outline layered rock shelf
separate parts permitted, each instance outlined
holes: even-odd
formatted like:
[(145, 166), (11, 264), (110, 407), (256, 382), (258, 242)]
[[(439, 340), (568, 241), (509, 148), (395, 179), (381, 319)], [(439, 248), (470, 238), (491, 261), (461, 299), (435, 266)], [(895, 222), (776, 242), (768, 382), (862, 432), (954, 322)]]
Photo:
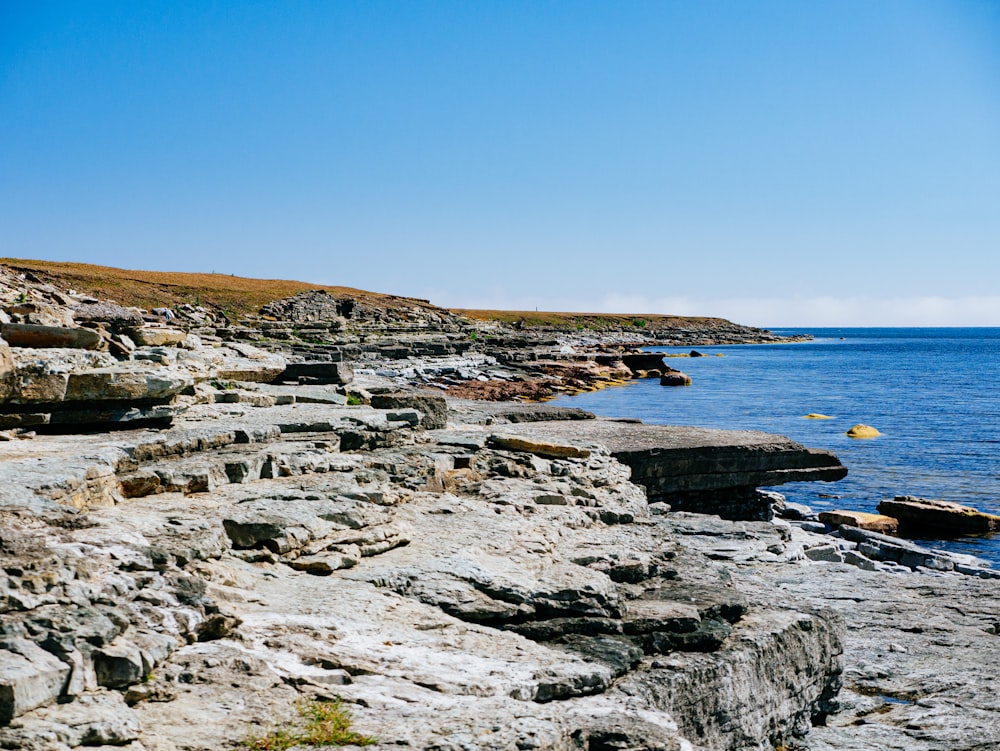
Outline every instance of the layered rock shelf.
[[(5, 278), (4, 313), (10, 324), (94, 332), (96, 347), (68, 346), (66, 337), (0, 347), (0, 400), (5, 429), (0, 447), (0, 748), (51, 751), (117, 747), (134, 751), (224, 751), (297, 726), (303, 702), (337, 700), (350, 707), (354, 727), (378, 748), (583, 750), (970, 749), (1000, 744), (996, 700), (986, 660), (1000, 627), (993, 570), (857, 527), (772, 519), (772, 507), (792, 515), (768, 487), (792, 480), (835, 481), (847, 471), (833, 455), (767, 434), (649, 426), (536, 403), (468, 400), (469, 384), (553, 383), (571, 389), (570, 369), (619, 378), (654, 376), (663, 361), (616, 341), (545, 344), (543, 360), (492, 350), (459, 317), (418, 306), (405, 315), (313, 293), (267, 305), (252, 329), (269, 337), (238, 336), (198, 310), (136, 311), (22, 278)], [(356, 336), (358, 349), (330, 340)]]

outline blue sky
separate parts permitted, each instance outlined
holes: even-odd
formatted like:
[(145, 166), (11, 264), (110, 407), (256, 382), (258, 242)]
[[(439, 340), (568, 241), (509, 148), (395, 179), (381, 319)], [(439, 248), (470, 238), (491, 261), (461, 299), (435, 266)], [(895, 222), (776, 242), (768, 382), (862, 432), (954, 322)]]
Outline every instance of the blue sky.
[(448, 306), (719, 315), (755, 325), (1000, 325), (1000, 3), (983, 0), (684, 2), (466, 2), (0, 2), (0, 255), (162, 270), (203, 271), (338, 284), (426, 298)]

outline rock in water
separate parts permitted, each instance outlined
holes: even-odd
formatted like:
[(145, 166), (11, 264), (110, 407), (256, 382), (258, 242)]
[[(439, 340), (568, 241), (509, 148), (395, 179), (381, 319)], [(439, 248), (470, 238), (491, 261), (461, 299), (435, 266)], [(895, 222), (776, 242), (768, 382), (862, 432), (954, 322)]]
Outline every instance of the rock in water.
[(859, 439), (873, 438), (882, 435), (876, 428), (863, 424), (856, 424), (849, 429), (845, 434), (849, 437)]
[(946, 501), (925, 499), (912, 496), (898, 496), (891, 500), (883, 500), (878, 505), (879, 512), (898, 519), (903, 532), (926, 532), (936, 537), (943, 533), (960, 534), (972, 534), (993, 532), (1000, 528), (1000, 516), (985, 513), (973, 508)]
[(669, 386), (684, 386), (691, 385), (692, 381), (688, 375), (678, 370), (671, 368), (661, 375), (660, 381), (660, 385)]

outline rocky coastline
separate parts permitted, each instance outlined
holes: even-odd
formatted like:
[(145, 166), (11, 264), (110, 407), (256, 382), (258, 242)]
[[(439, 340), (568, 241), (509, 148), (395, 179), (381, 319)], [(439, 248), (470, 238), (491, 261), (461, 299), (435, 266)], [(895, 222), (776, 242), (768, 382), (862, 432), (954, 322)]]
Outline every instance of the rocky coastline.
[[(314, 291), (274, 302), (239, 322), (199, 305), (139, 311), (56, 286), (16, 270), (0, 271), (0, 476), (0, 748), (42, 751), (94, 748), (164, 751), (237, 749), (301, 724), (303, 702), (341, 701), (372, 748), (577, 750), (731, 749), (735, 751), (999, 748), (1000, 710), (988, 658), (1000, 636), (999, 574), (973, 559), (936, 552), (849, 523), (830, 525), (767, 489), (791, 481), (835, 481), (847, 471), (834, 455), (767, 434), (642, 425), (524, 400), (663, 374), (667, 365), (641, 351), (650, 333), (525, 331), (403, 301), (390, 310)], [(688, 345), (777, 340), (757, 329), (713, 323), (709, 328), (657, 332), (656, 342)]]

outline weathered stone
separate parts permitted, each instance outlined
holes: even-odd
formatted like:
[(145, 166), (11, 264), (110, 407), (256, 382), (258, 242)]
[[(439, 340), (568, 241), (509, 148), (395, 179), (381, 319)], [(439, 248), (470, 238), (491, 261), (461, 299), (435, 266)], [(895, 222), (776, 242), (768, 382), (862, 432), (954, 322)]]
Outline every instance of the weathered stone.
[(819, 562), (827, 562), (840, 563), (844, 561), (844, 555), (838, 546), (831, 544), (822, 544), (804, 549), (804, 555), (811, 560)]
[(134, 341), (141, 346), (167, 346), (178, 345), (183, 342), (187, 334), (182, 330), (164, 327), (144, 326), (142, 327), (130, 329), (129, 333)]
[(378, 409), (395, 410), (403, 408), (417, 409), (423, 416), (421, 426), (427, 429), (439, 429), (447, 427), (447, 404), (444, 398), (440, 395), (428, 393), (416, 393), (396, 392), (398, 393), (377, 394), (372, 396), (371, 406)]
[(494, 434), (489, 437), (489, 445), (495, 448), (512, 451), (525, 452), (548, 458), (579, 458), (584, 459), (590, 457), (591, 450), (577, 446), (528, 439), (515, 436), (501, 435)]
[(632, 480), (644, 486), (650, 501), (667, 501), (673, 509), (715, 513), (730, 519), (769, 519), (772, 514), (770, 497), (758, 495), (754, 489), (796, 481), (813, 480), (834, 481), (846, 476), (847, 470), (831, 452), (807, 448), (781, 436), (751, 431), (728, 431), (625, 423), (609, 420), (595, 420), (576, 424), (552, 422), (519, 426), (510, 432), (531, 440), (568, 440), (605, 445), (616, 459), (632, 468)]
[(662, 371), (666, 369), (663, 361), (663, 357), (662, 353), (636, 353), (636, 354), (624, 354), (621, 359), (625, 366), (633, 373), (643, 373), (651, 371)]
[(836, 527), (847, 525), (884, 534), (895, 534), (899, 528), (899, 521), (891, 516), (846, 510), (821, 511), (818, 516), (820, 521), (831, 526)]
[(895, 563), (914, 569), (919, 567), (942, 571), (950, 571), (955, 569), (955, 560), (948, 555), (929, 550), (913, 543), (878, 533), (849, 526), (842, 526), (838, 532), (843, 538), (858, 544), (858, 552), (867, 557), (879, 561)]
[(0, 337), (0, 404), (6, 401), (14, 392), (15, 367), (9, 344)]
[(687, 386), (692, 384), (692, 380), (689, 375), (674, 369), (670, 368), (660, 376), (660, 385), (667, 386)]
[(11, 346), (33, 348), (69, 348), (96, 349), (100, 347), (102, 339), (98, 333), (92, 329), (12, 323), (0, 324), (0, 334)]
[(162, 367), (131, 364), (112, 368), (95, 369), (81, 372), (71, 373), (68, 380), (65, 396), (65, 401), (142, 400), (160, 400), (169, 398), (183, 389), (193, 385), (194, 379), (187, 373)]
[(883, 500), (878, 505), (878, 509), (881, 513), (899, 520), (902, 531), (907, 534), (927, 533), (934, 537), (943, 534), (978, 534), (992, 532), (1000, 529), (1000, 516), (985, 513), (973, 508), (946, 501), (926, 499), (910, 496), (898, 496), (891, 500)]
[(353, 368), (350, 363), (340, 361), (336, 362), (308, 361), (306, 362), (288, 363), (285, 370), (276, 380), (280, 382), (294, 381), (309, 384), (332, 384), (345, 385), (351, 383), (354, 378)]
[(98, 684), (110, 688), (122, 688), (141, 680), (144, 675), (142, 655), (139, 648), (134, 644), (124, 639), (120, 639), (94, 652), (93, 659)]
[(0, 649), (0, 726), (7, 724), (14, 718), (28, 711), (53, 701), (60, 696), (70, 673), (70, 667), (32, 642), (24, 639), (5, 640)]

